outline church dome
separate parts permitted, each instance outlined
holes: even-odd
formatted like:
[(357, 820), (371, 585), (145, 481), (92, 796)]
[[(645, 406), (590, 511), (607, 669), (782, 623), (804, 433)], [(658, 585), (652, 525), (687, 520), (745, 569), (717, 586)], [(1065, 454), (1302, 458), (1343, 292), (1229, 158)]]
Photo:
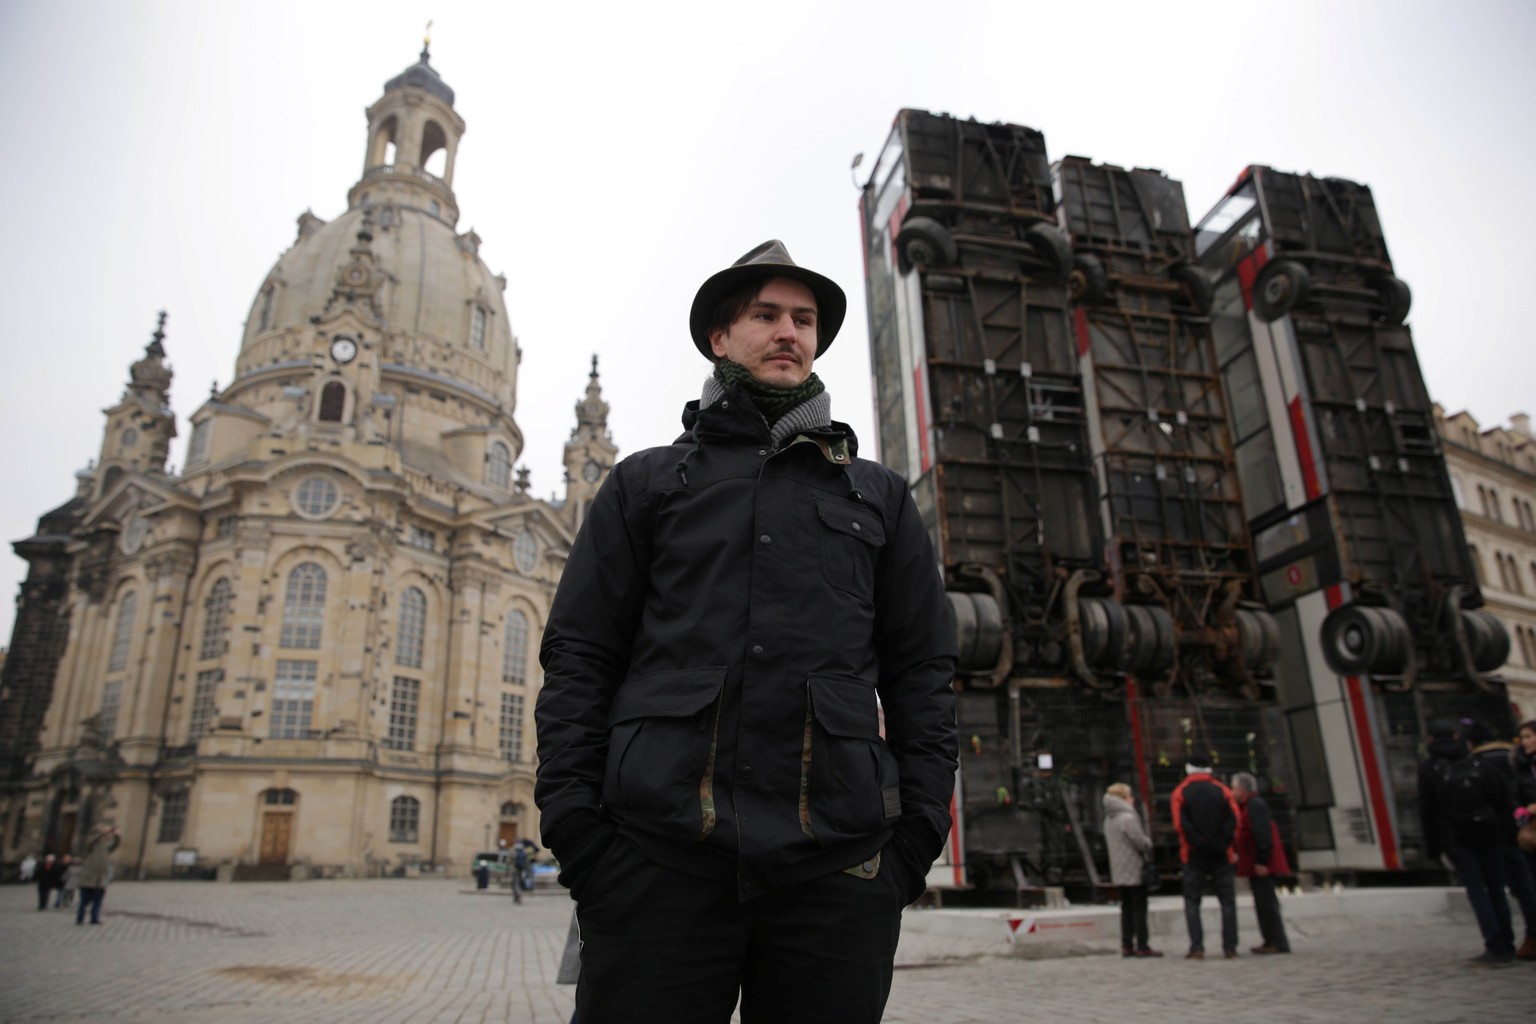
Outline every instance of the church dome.
[(428, 50), (422, 49), (419, 62), (386, 83), (384, 89), (388, 92), (408, 87), (420, 88), (438, 97), (452, 107), (454, 100), (454, 92), (430, 65)]
[(274, 265), (255, 298), (243, 338), (242, 357), (266, 337), (296, 329), (305, 329), (327, 311), (359, 244), (359, 233), (372, 236), (366, 243), (379, 279), (373, 305), (385, 334), (405, 333), (463, 349), (503, 372), (507, 368), (513, 342), (502, 295), (504, 279), (494, 274), (478, 256), (479, 238), (472, 231), (461, 235), (436, 215), (404, 202), (388, 201), (376, 205), (369, 201), (326, 223), (308, 214), (300, 218), (300, 238)]

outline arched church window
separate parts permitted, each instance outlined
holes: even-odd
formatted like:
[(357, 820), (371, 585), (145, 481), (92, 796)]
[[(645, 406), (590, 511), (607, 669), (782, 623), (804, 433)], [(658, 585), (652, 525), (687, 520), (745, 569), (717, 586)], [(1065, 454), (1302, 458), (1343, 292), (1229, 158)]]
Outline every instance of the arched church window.
[(272, 325), (272, 319), (273, 306), (275, 295), (275, 285), (269, 284), (261, 293), (257, 332), (264, 332)]
[(424, 125), (419, 165), (423, 170), (439, 178), (445, 177), (446, 169), (447, 143), (446, 133), (436, 121), (429, 121)]
[(525, 573), (530, 573), (536, 568), (538, 547), (537, 541), (532, 532), (525, 526), (514, 540), (513, 547), (514, 560), (519, 570)]
[(318, 649), (320, 645), (327, 585), (327, 574), (321, 566), (315, 563), (305, 563), (296, 567), (289, 575), (286, 586), (284, 610), (280, 636), (280, 647)]
[(487, 460), (486, 480), (490, 485), (504, 489), (509, 487), (511, 463), (510, 451), (505, 444), (499, 441), (495, 441), (488, 447)]
[(318, 417), (323, 422), (342, 422), (346, 399), (346, 388), (342, 382), (333, 380), (326, 383), (322, 389)]
[(476, 305), (472, 307), (471, 320), (470, 343), (472, 347), (478, 350), (484, 350), (485, 346), (486, 320), (486, 313), (483, 307)]
[(107, 668), (108, 672), (115, 672), (125, 670), (127, 664), (136, 615), (137, 601), (136, 592), (130, 591), (122, 596), (118, 603), (117, 618)]
[(1468, 553), (1473, 566), (1477, 582), (1481, 585), (1486, 584), (1484, 569), (1482, 564), (1479, 550), (1476, 545), (1468, 545)]
[(228, 577), (221, 577), (213, 584), (205, 601), (205, 618), (199, 657), (204, 660), (218, 658), (222, 652), (224, 630), (232, 600), (232, 587)]
[(423, 657), (423, 647), (426, 618), (426, 598), (419, 588), (407, 587), (401, 596), (396, 654), (397, 665), (421, 668)]
[(505, 817), (515, 817), (520, 815), (520, 807), (516, 802), (508, 801), (502, 804), (500, 808), (500, 816)]
[(189, 469), (205, 461), (208, 453), (211, 434), (211, 420), (206, 419), (194, 425), (187, 451), (186, 465)]
[(396, 117), (392, 116), (382, 122), (375, 132), (369, 156), (369, 167), (393, 166), (396, 161), (396, 146), (395, 139), (398, 122)]
[(503, 683), (521, 685), (526, 682), (527, 668), (529, 627), (526, 615), (521, 610), (513, 609), (507, 615), (505, 626), (503, 668)]

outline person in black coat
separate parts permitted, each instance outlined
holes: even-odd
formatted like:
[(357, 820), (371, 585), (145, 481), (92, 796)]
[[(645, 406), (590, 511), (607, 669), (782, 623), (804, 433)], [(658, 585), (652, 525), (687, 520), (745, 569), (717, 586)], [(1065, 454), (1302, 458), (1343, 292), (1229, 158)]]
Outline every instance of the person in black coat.
[(835, 282), (795, 264), (778, 241), (761, 245), (701, 285), (689, 319), (694, 344), (715, 366), (676, 443), (632, 454), (613, 469), (588, 508), (557, 590), (541, 646), (544, 680), (536, 707), (539, 767), (535, 791), (544, 839), (577, 903), (582, 949), (576, 1004), (583, 1024), (622, 1020), (729, 1020), (739, 1000), (744, 1024), (793, 1020), (879, 1021), (889, 991), (902, 908), (918, 896), (948, 834), (958, 743), (951, 684), (957, 655), (953, 617), (926, 529), (903, 477), (858, 456), (852, 429), (831, 420), (831, 401), (812, 369), (842, 322), (847, 300)]
[[(1515, 952), (1517, 959), (1536, 960), (1536, 888), (1527, 859), (1517, 846), (1514, 829), (1505, 828), (1502, 847), (1507, 890), (1520, 908), (1525, 927), (1524, 939)], [(1497, 773), (1508, 781), (1509, 802), (1506, 806), (1507, 821), (1514, 822), (1516, 808), (1527, 802), (1521, 800), (1521, 787), (1515, 759), (1518, 748), (1516, 744), (1495, 738), (1489, 728), (1479, 720), (1464, 722), (1463, 730), (1472, 747), (1471, 757), (1490, 772)]]
[(1513, 798), (1508, 777), (1496, 771), (1477, 768), (1459, 722), (1439, 721), (1432, 724), (1428, 747), (1429, 757), (1421, 764), (1418, 775), (1419, 802), (1427, 857), (1435, 861), (1446, 855), (1465, 889), (1486, 947), (1475, 963), (1497, 966), (1513, 962), (1515, 949), (1511, 914), (1505, 894), (1506, 880), (1504, 851), (1511, 831)]

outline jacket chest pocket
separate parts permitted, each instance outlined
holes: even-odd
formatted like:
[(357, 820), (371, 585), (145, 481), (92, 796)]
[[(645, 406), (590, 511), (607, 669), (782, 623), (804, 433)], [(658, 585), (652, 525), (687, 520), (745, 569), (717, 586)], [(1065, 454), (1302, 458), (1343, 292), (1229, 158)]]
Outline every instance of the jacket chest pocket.
[(865, 601), (873, 600), (875, 566), (885, 541), (884, 523), (878, 512), (862, 504), (818, 496), (815, 506), (820, 524), (819, 537), (821, 567), (826, 582), (834, 588), (854, 595)]
[(727, 670), (724, 666), (656, 673), (624, 680), (615, 695), (609, 717), (609, 745), (603, 790), (603, 804), (616, 819), (643, 818), (649, 826), (680, 842), (697, 842), (708, 836), (715, 826), (713, 784), (720, 694)]

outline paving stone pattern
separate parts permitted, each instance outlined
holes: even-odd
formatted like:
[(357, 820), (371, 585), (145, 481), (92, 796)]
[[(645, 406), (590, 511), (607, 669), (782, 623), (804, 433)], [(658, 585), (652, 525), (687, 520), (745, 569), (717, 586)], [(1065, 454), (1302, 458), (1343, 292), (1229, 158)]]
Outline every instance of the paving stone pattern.
[[(122, 882), (108, 890), (102, 926), (75, 926), (72, 910), (37, 911), (31, 886), (0, 888), (0, 1022), (164, 1022), (170, 1024), (314, 1022), (318, 1024), (563, 1024), (570, 1019), (574, 988), (554, 984), (571, 908), (562, 891), (539, 891), (518, 906), (500, 892), (478, 893), (459, 882), (434, 879), (289, 883)], [(1142, 1024), (1231, 1024), (1236, 1021), (1353, 1022), (1484, 1022), (1527, 1019), (1536, 989), (1536, 962), (1495, 970), (1466, 965), (1479, 946), (1469, 917), (1437, 916), (1300, 921), (1292, 926), (1293, 956), (1187, 962), (1174, 947), (1164, 960), (1130, 960), (1101, 955), (1038, 960), (986, 956), (944, 961), (944, 949), (921, 943), (904, 945), (885, 1021), (891, 1024), (957, 1024), (1053, 1020), (1132, 1021)], [(1244, 939), (1252, 935), (1251, 917), (1244, 915)]]

